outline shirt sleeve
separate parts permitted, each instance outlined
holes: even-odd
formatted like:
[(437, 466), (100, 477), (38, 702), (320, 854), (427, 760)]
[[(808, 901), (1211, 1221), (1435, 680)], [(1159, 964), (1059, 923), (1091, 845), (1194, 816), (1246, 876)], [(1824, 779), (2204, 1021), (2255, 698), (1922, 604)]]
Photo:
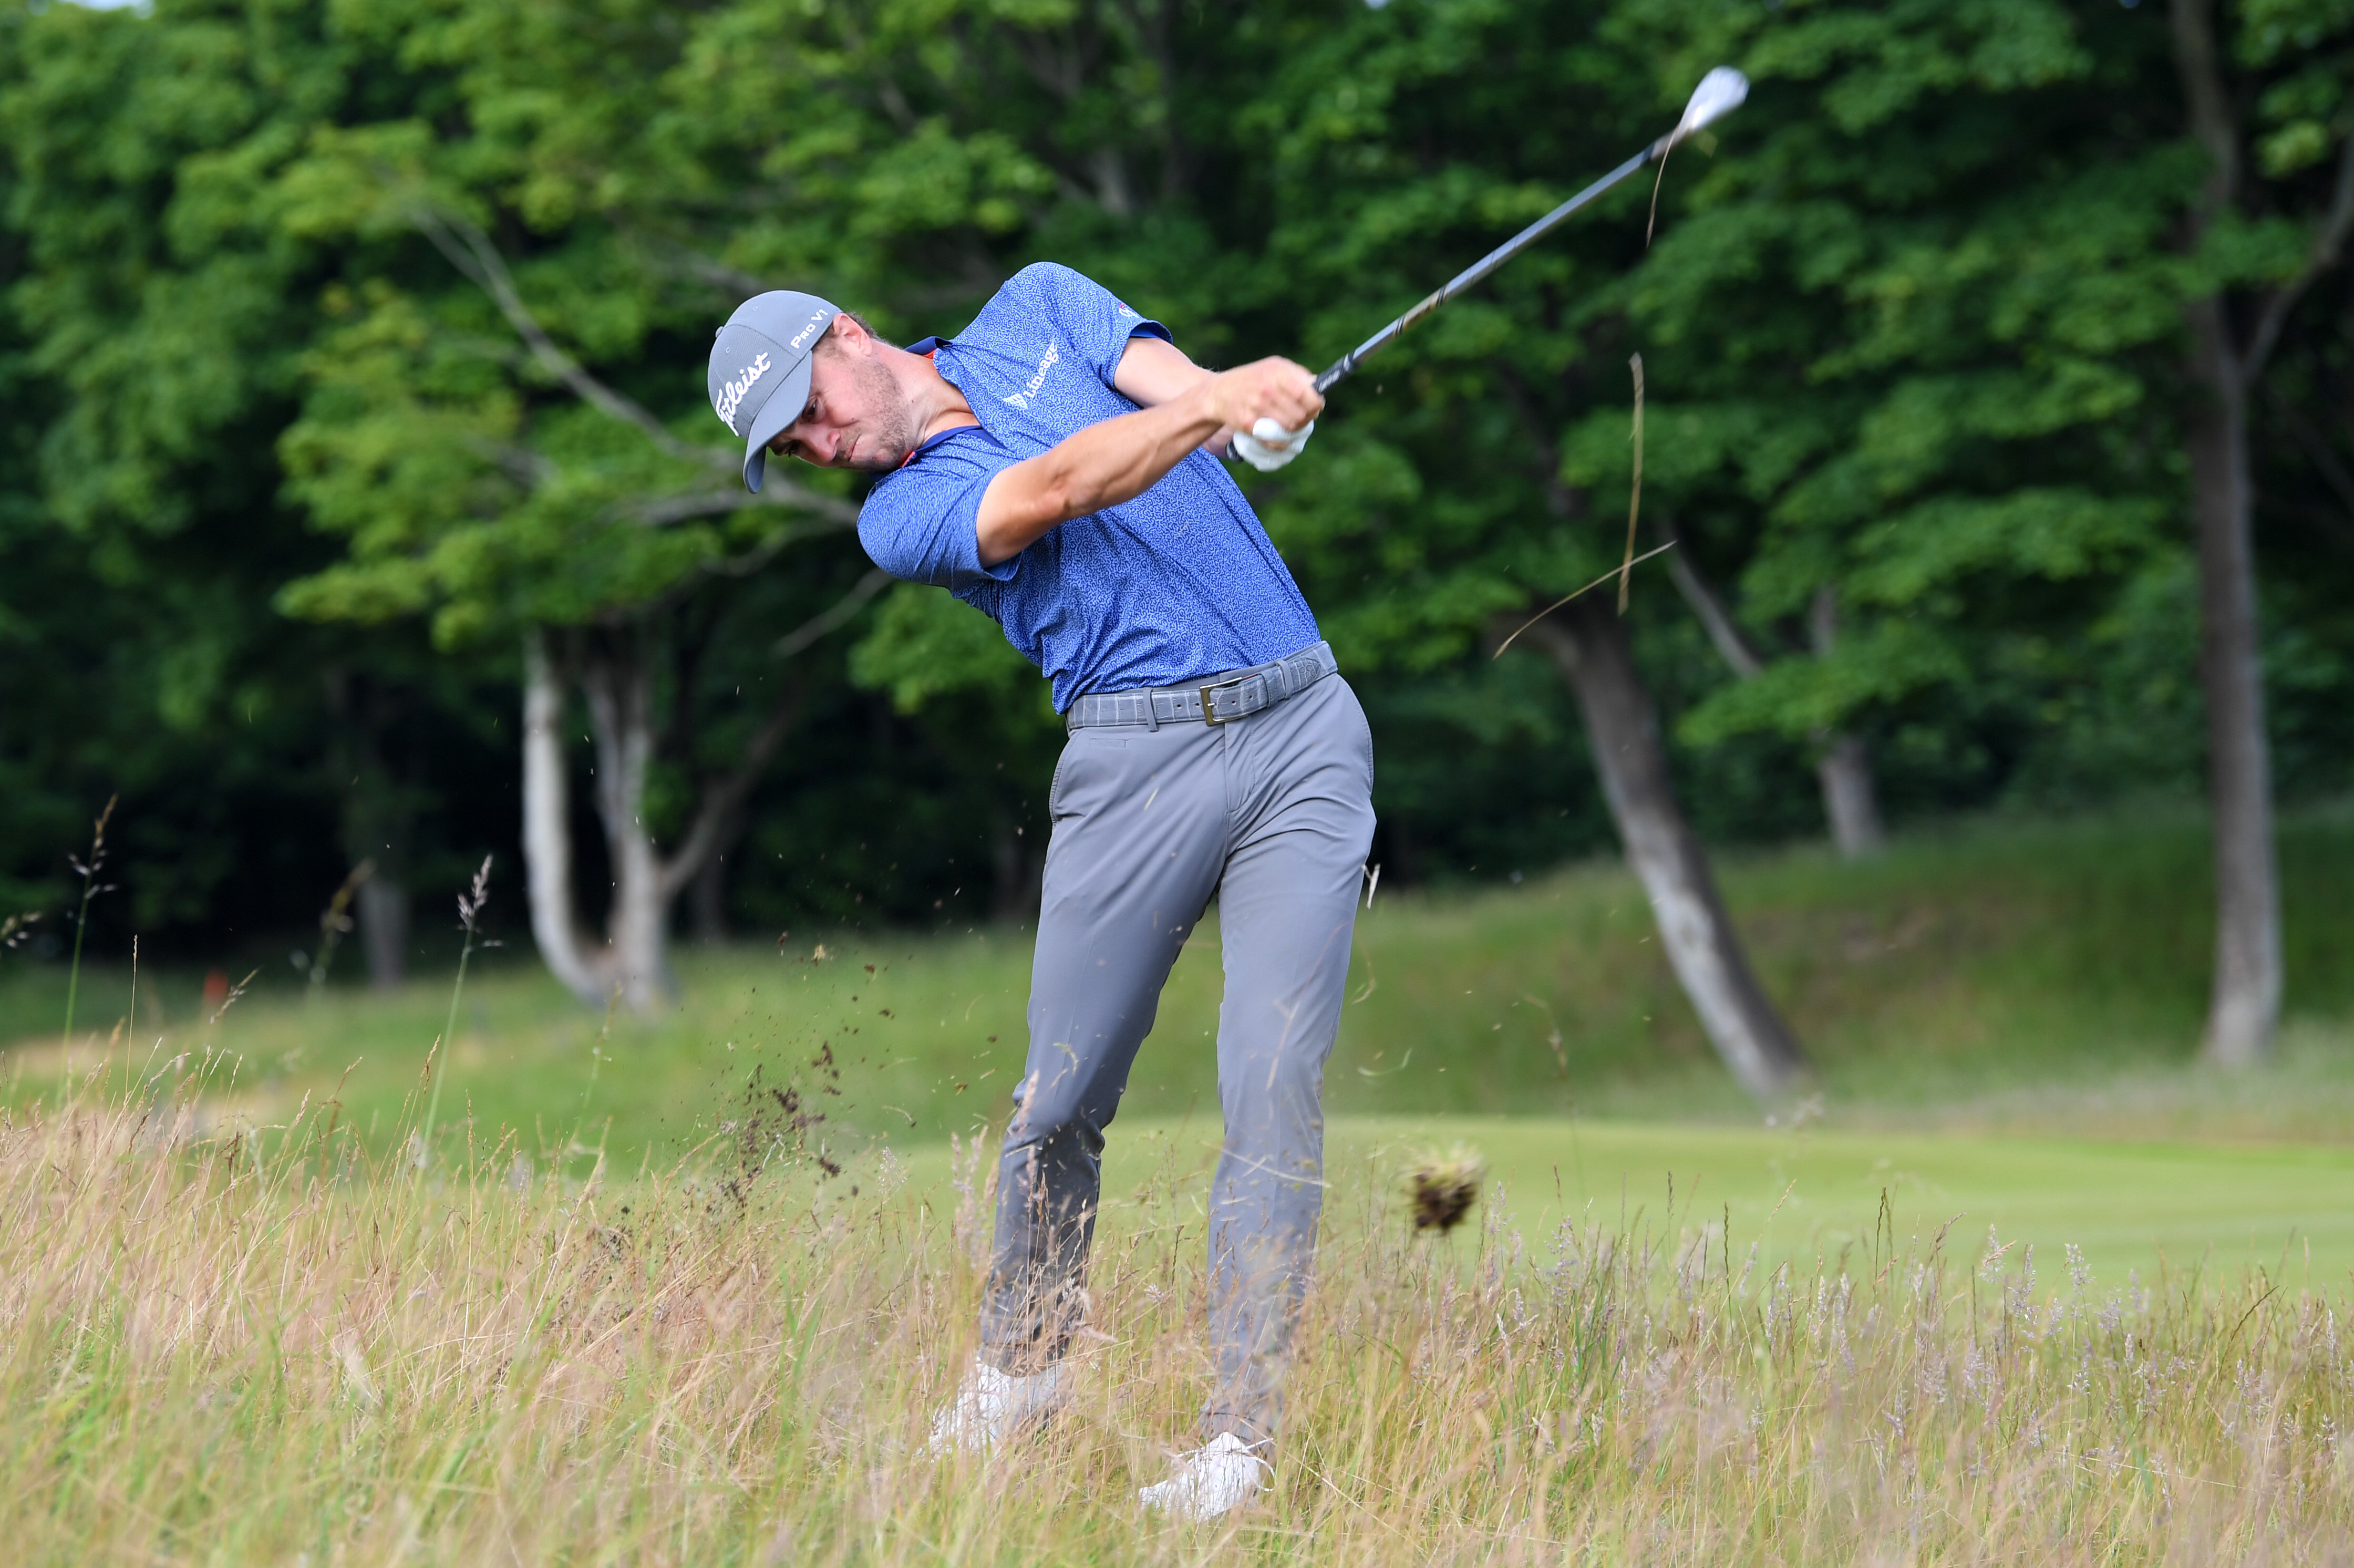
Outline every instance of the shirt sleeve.
[(990, 567), (978, 557), (977, 514), (989, 481), (1012, 461), (985, 433), (976, 430), (942, 449), (927, 454), (915, 464), (886, 476), (872, 489), (861, 509), (857, 527), (862, 546), (875, 564), (897, 578), (967, 593), (991, 583), (1012, 580), (1018, 569), (1018, 555)]
[(1129, 338), (1142, 334), (1174, 342), (1165, 325), (1142, 316), (1096, 282), (1070, 268), (1054, 263), (1036, 263), (1018, 273), (1015, 281), (1031, 293), (1037, 306), (1107, 387), (1111, 387)]

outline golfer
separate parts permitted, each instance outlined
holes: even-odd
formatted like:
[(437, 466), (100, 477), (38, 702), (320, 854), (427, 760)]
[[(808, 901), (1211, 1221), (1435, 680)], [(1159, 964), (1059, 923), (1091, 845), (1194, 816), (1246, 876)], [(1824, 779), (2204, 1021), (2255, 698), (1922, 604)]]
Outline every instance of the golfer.
[(1052, 1410), (1066, 1394), (1062, 1356), (1085, 1311), (1084, 1277), (1099, 1192), (1101, 1148), (1173, 960), (1213, 895), (1219, 897), (1226, 984), (1216, 1050), (1224, 1128), (1208, 1232), (1215, 1382), (1201, 1421), (1204, 1444), (1141, 1497), (1146, 1505), (1196, 1518), (1222, 1514), (1264, 1487), (1290, 1331), (1308, 1277), (1321, 1202), (1321, 1072), (1335, 1038), (1373, 812), (1371, 734), (1296, 584), (1219, 457), (1230, 453), (1271, 469), (1296, 457), (1322, 403), (1305, 367), (1276, 357), (1215, 375), (1191, 363), (1162, 328), (1069, 268), (1041, 263), (1013, 277), (960, 334), (896, 348), (822, 299), (780, 291), (748, 300), (717, 334), (707, 380), (714, 408), (746, 444), (745, 482), (757, 491), (769, 452), (880, 474), (859, 514), (861, 544), (896, 577), (938, 586), (991, 616), (1048, 679), (1069, 735), (1048, 798), (1052, 821), (1029, 1009), (1029, 1056), (1001, 1156), (995, 1234), (975, 1366), (932, 1432), (934, 1452), (987, 1448)]

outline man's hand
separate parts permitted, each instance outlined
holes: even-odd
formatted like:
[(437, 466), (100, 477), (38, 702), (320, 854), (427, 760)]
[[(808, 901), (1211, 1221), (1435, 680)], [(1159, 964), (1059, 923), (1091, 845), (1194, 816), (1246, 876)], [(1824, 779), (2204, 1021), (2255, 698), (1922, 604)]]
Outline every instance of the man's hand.
[(1134, 401), (1145, 390), (1171, 393), (1166, 401), (1087, 427), (1045, 452), (998, 471), (984, 492), (976, 520), (976, 541), (981, 564), (991, 567), (1012, 557), (1058, 524), (1140, 495), (1196, 448), (1251, 429), (1262, 418), (1272, 418), (1286, 429), (1302, 429), (1323, 408), (1310, 372), (1294, 362), (1272, 357), (1223, 374), (1206, 374), (1186, 364), (1193, 375), (1153, 376), (1154, 386), (1129, 390), (1125, 360), (1114, 384)]
[(1314, 376), (1304, 366), (1286, 359), (1272, 357), (1212, 377), (1200, 390), (1215, 403), (1223, 428), (1238, 432), (1252, 432), (1262, 420), (1272, 419), (1279, 429), (1288, 432), (1303, 431), (1321, 410), (1324, 399), (1314, 390)]
[[(1159, 407), (1206, 387), (1217, 376), (1198, 366), (1173, 345), (1157, 337), (1140, 335), (1130, 340), (1115, 376), (1116, 389), (1142, 408)], [(1214, 455), (1241, 457), (1264, 471), (1281, 467), (1296, 456), (1313, 425), (1312, 418), (1304, 428), (1293, 428), (1270, 413), (1252, 419), (1247, 425), (1224, 425), (1204, 446)], [(1274, 359), (1264, 364), (1280, 367), (1287, 362)], [(1278, 377), (1280, 383), (1297, 387), (1290, 377)], [(1251, 388), (1228, 388), (1246, 396)]]
[(1271, 417), (1260, 418), (1250, 431), (1238, 431), (1232, 437), (1232, 451), (1262, 473), (1281, 469), (1298, 456), (1316, 426), (1312, 419), (1299, 430), (1286, 429)]

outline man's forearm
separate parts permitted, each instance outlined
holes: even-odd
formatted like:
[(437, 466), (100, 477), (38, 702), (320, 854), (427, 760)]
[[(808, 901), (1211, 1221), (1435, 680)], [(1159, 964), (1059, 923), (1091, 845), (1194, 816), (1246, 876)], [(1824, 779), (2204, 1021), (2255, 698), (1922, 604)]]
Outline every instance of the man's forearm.
[[(1200, 367), (1172, 344), (1153, 335), (1140, 334), (1130, 338), (1114, 376), (1114, 387), (1140, 408), (1150, 408), (1175, 401), (1212, 378), (1214, 373)], [(1223, 426), (1202, 444), (1214, 457), (1227, 457), (1233, 428)]]
[(1059, 524), (1136, 498), (1224, 427), (1201, 396), (1190, 394), (1168, 403), (1110, 418), (1078, 432), (1048, 451), (1002, 471), (989, 484), (975, 524), (981, 564), (991, 567), (1010, 558)]
[(997, 472), (984, 493), (976, 520), (976, 542), (981, 564), (991, 567), (1011, 558), (1059, 524), (1140, 496), (1196, 449), (1225, 431), (1249, 429), (1259, 417), (1270, 418), (1292, 430), (1304, 427), (1323, 408), (1310, 371), (1288, 360), (1267, 359), (1227, 372), (1203, 375), (1169, 397), (1165, 402), (1108, 419), (1071, 436), (1050, 450)]

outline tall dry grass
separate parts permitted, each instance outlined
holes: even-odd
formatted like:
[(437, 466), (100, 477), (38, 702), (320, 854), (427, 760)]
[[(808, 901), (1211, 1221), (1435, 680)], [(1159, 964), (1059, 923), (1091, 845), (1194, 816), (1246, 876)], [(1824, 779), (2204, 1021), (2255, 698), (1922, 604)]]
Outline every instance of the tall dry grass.
[(1161, 1476), (1204, 1389), (1198, 1176), (1172, 1168), (1108, 1213), (1076, 1409), (1034, 1441), (987, 1463), (930, 1464), (918, 1452), (924, 1423), (967, 1355), (986, 1196), (968, 1159), (955, 1185), (918, 1192), (886, 1157), (829, 1177), (757, 1134), (691, 1168), (565, 1181), (454, 1123), (438, 1149), (373, 1165), (328, 1105), (272, 1130), (200, 1127), (188, 1109), (202, 1062), (180, 1075), (100, 1076), (0, 1130), (1, 1551), (10, 1562), (669, 1563), (1278, 1560), (1322, 1563), (2342, 1562), (2354, 1489), (2346, 1306), (2268, 1280), (2168, 1279), (2106, 1299), (2012, 1253), (1899, 1242), (1899, 1224), (1821, 1270), (1764, 1272), (1705, 1218), (1572, 1226), (1532, 1248), (1488, 1218), (1440, 1244), (1411, 1240), (1389, 1185), (1357, 1180), (1337, 1195), (1268, 1499), (1214, 1531), (1140, 1517), (1131, 1489)]

